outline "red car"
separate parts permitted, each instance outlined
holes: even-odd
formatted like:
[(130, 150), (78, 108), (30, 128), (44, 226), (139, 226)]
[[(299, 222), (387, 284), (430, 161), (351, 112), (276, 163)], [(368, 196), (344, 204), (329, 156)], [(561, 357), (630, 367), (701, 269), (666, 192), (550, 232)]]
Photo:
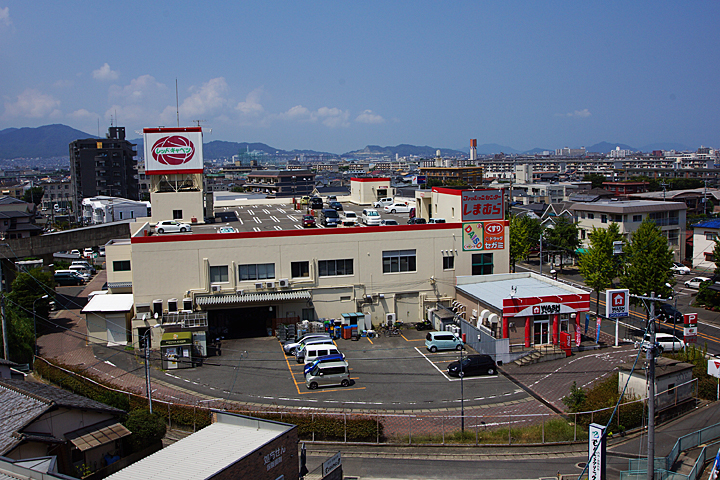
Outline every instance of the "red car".
[(302, 224), (303, 222), (303, 227), (315, 227), (316, 225), (316, 221), (314, 216), (310, 215), (303, 215)]

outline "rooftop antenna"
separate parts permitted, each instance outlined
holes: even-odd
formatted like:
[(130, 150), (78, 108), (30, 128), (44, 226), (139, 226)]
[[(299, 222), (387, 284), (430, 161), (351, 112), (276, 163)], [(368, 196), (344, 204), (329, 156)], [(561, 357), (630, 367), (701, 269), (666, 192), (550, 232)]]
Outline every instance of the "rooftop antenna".
[(200, 119), (195, 119), (197, 120), (192, 120), (192, 122), (196, 123), (197, 127), (198, 127), (202, 126), (200, 124), (204, 122), (206, 122), (206, 120)]
[(176, 77), (176, 108), (177, 120), (177, 124), (178, 128), (180, 126), (179, 117), (179, 106), (178, 87), (178, 82)]

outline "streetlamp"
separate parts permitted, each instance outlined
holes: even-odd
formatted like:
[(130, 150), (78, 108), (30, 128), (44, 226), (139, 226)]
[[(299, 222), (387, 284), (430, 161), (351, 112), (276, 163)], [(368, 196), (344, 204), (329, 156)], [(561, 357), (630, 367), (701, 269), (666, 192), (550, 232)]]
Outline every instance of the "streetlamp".
[(143, 336), (145, 355), (145, 363), (146, 385), (149, 410), (151, 414), (153, 413), (152, 406), (150, 372), (150, 365), (149, 361), (151, 334), (152, 329), (157, 328), (161, 326), (161, 324), (157, 324), (147, 329)]
[(33, 301), (33, 316), (34, 338), (34, 347), (33, 352), (34, 352), (33, 356), (36, 357), (38, 353), (37, 347), (37, 343), (36, 320), (36, 308), (35, 306), (37, 301), (49, 298), (49, 294), (48, 296), (47, 294), (40, 297)]

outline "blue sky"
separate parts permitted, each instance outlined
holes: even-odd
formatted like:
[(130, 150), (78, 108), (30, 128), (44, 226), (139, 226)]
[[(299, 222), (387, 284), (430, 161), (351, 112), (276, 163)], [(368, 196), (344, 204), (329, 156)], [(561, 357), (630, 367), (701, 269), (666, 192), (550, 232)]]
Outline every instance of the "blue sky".
[(720, 31), (717, 27), (720, 2), (607, 1), (343, 2), (206, 2), (0, 1), (0, 129), (62, 123), (92, 134), (105, 133), (112, 117), (131, 132), (147, 127), (177, 125), (175, 87), (178, 82), (181, 125), (192, 125), (195, 119), (213, 130), (204, 140), (261, 142), (283, 149), (301, 148), (341, 153), (371, 145), (411, 144), (466, 149), (470, 138), (520, 149), (574, 147), (607, 141), (639, 147), (660, 141), (720, 147), (719, 107)]

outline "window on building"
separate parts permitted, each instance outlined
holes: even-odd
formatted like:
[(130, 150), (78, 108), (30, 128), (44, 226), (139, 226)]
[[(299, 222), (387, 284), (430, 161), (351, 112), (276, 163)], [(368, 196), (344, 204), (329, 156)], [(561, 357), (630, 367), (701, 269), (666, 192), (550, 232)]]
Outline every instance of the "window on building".
[(706, 252), (704, 253), (705, 257), (705, 261), (710, 262), (715, 262), (715, 260), (714, 256), (712, 252)]
[(383, 251), (383, 273), (410, 272), (416, 271), (416, 250), (403, 250)]
[(472, 275), (487, 275), (493, 273), (493, 253), (484, 253), (480, 254), (472, 254)]
[(675, 384), (673, 383), (669, 384), (667, 390), (668, 396), (674, 396), (675, 394)]
[(633, 215), (633, 222), (642, 222), (642, 216), (641, 214), (639, 215)]
[(581, 240), (585, 240), (586, 238), (586, 231), (582, 229), (580, 229), (580, 238)]
[(183, 210), (173, 210), (173, 218), (174, 220), (178, 220), (183, 218), (182, 211)]
[(668, 243), (672, 246), (677, 246), (679, 243), (679, 231), (677, 230), (671, 230), (667, 232)]
[(228, 283), (228, 266), (210, 266), (210, 283)]
[(298, 278), (309, 277), (309, 261), (302, 261), (300, 262), (291, 262), (291, 278)]
[(444, 256), (443, 259), (443, 269), (446, 270), (450, 270), (454, 269), (454, 256)]
[(588, 213), (587, 216), (587, 218), (591, 220), (594, 219), (594, 214), (592, 213)]
[(339, 260), (322, 260), (318, 261), (318, 277), (349, 275), (353, 275), (353, 259), (341, 259)]
[(122, 260), (120, 261), (113, 261), (113, 271), (117, 272), (120, 271), (130, 271), (131, 269), (131, 265), (130, 260)]
[(269, 279), (275, 279), (275, 265), (271, 263), (269, 264), (255, 264), (239, 265), (238, 269), (239, 273), (238, 277), (240, 281), (260, 280)]
[(314, 321), (316, 320), (316, 317), (314, 308), (303, 308), (301, 312), (301, 320)]
[(601, 216), (601, 223), (606, 223), (608, 222), (608, 218), (607, 215), (603, 214)]
[(717, 233), (711, 232), (705, 232), (705, 236), (706, 240), (711, 241), (713, 241), (717, 239)]

